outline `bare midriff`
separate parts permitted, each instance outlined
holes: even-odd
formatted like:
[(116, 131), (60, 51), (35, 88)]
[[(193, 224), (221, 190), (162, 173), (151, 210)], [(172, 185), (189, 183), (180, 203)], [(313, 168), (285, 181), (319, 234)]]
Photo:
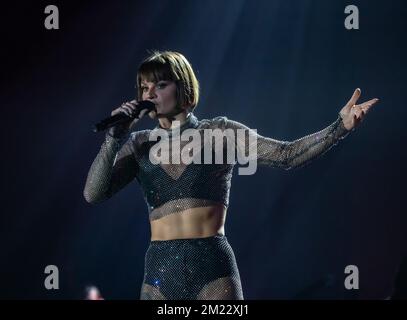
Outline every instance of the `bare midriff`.
[(180, 239), (199, 238), (210, 237), (216, 235), (224, 235), (224, 227), (227, 209), (221, 204), (212, 206), (192, 208), (166, 215), (159, 219), (150, 221), (151, 231), (151, 240), (165, 240)]

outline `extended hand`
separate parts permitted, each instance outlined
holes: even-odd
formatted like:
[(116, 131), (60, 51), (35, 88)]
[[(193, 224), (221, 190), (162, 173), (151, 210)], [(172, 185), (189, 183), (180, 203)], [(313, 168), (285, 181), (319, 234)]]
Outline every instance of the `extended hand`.
[(346, 105), (340, 110), (340, 115), (343, 121), (344, 125), (347, 130), (351, 130), (355, 127), (362, 122), (366, 114), (369, 110), (379, 99), (375, 98), (365, 102), (361, 104), (356, 105), (356, 103), (359, 98), (361, 94), (361, 90), (358, 88), (354, 91), (353, 95)]

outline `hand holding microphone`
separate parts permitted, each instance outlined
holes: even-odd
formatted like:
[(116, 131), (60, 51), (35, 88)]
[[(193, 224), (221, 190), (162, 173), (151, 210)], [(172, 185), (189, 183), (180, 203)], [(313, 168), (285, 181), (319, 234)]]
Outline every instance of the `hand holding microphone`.
[(132, 100), (132, 101), (124, 103), (118, 108), (112, 111), (111, 117), (104, 119), (94, 126), (94, 132), (96, 132), (108, 129), (111, 136), (119, 138), (128, 133), (133, 129), (138, 120), (142, 118), (145, 114), (151, 112), (155, 112), (155, 105), (150, 101), (143, 101), (137, 102), (136, 100)]

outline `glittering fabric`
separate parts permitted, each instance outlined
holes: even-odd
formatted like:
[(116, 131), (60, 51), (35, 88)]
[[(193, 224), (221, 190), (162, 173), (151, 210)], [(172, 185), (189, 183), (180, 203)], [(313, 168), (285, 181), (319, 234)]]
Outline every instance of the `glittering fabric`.
[[(160, 128), (135, 132), (128, 138), (113, 138), (107, 134), (104, 142), (89, 171), (84, 191), (85, 200), (93, 204), (109, 198), (133, 180), (137, 179), (142, 188), (149, 212), (150, 220), (157, 220), (167, 215), (193, 208), (222, 204), (227, 208), (233, 168), (239, 155), (248, 155), (249, 160), (255, 159), (258, 164), (287, 169), (301, 167), (324, 153), (350, 132), (343, 126), (341, 117), (324, 129), (294, 141), (281, 141), (264, 137), (240, 123), (221, 117), (208, 120), (199, 120), (192, 113), (178, 130), (166, 130), (167, 135), (151, 141)], [(180, 239), (151, 242), (145, 257), (145, 274), (140, 299), (243, 299), (239, 274), (233, 252), (224, 236), (215, 236), (210, 238)], [(188, 129), (196, 129), (195, 135), (202, 140), (200, 149), (191, 148), (194, 154), (194, 160), (202, 159), (193, 163), (173, 161), (177, 154), (186, 150), (189, 154), (188, 141), (180, 142), (178, 151), (172, 143)], [(155, 147), (168, 142), (169, 147), (167, 151), (170, 161), (166, 163), (155, 163), (150, 160), (151, 152)], [(218, 145), (213, 140), (205, 141), (207, 129), (218, 130), (231, 140), (225, 139)], [(205, 165), (205, 155), (210, 155), (214, 161), (217, 156), (222, 155), (223, 161)], [(235, 148), (234, 161), (228, 161), (228, 152), (231, 146)], [(245, 136), (238, 136), (238, 130), (244, 130)], [(209, 152), (205, 152), (208, 145), (213, 147)], [(159, 151), (156, 156), (163, 156), (164, 151)]]
[(152, 241), (145, 255), (145, 271), (143, 284), (141, 289), (140, 298), (144, 300), (210, 300), (214, 299), (241, 300), (243, 296), (238, 269), (236, 263), (234, 253), (225, 236), (213, 236), (213, 237), (194, 239), (180, 239), (161, 241)]
[[(212, 164), (204, 164), (205, 129), (217, 129), (229, 136), (234, 136), (233, 145), (237, 148), (236, 154), (250, 154), (250, 151), (256, 151), (257, 164), (286, 169), (286, 170), (303, 166), (324, 153), (350, 132), (344, 127), (340, 115), (332, 124), (320, 131), (293, 141), (280, 141), (262, 136), (240, 123), (223, 117), (219, 117), (209, 120), (199, 120), (191, 113), (185, 123), (177, 130), (165, 130), (168, 136), (156, 141), (150, 141), (152, 136), (161, 128), (140, 131), (132, 133), (130, 138), (119, 140), (107, 135), (105, 140), (89, 171), (84, 192), (84, 196), (88, 202), (95, 203), (102, 201), (110, 197), (134, 179), (138, 180), (142, 188), (149, 212), (150, 220), (159, 219), (167, 215), (191, 208), (209, 206), (220, 203), (228, 208), (229, 194), (233, 168), (236, 162), (227, 162), (226, 148), (231, 145), (225, 140), (220, 150), (213, 145), (212, 154)], [(155, 164), (151, 162), (150, 151), (158, 142), (164, 143), (167, 138), (170, 147), (169, 151), (172, 156), (172, 144), (186, 129), (196, 129), (197, 134), (202, 140), (202, 150), (196, 156), (202, 158), (200, 163), (193, 163), (175, 162), (173, 157), (170, 157), (170, 163), (164, 163)], [(222, 152), (224, 161), (220, 163), (214, 163), (215, 158)], [(246, 130), (245, 139), (239, 138), (238, 129)], [(180, 150), (185, 150), (188, 141), (181, 143)], [(255, 138), (255, 142), (250, 142), (250, 136)]]

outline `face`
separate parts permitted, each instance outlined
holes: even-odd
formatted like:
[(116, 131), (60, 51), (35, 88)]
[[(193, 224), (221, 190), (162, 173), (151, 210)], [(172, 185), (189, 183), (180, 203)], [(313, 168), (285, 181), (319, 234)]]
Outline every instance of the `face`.
[(148, 100), (152, 102), (156, 105), (157, 113), (160, 114), (165, 114), (169, 113), (173, 111), (177, 103), (176, 96), (176, 86), (175, 82), (171, 81), (163, 80), (156, 82), (148, 82), (142, 79), (141, 84), (142, 96), (142, 100)]

